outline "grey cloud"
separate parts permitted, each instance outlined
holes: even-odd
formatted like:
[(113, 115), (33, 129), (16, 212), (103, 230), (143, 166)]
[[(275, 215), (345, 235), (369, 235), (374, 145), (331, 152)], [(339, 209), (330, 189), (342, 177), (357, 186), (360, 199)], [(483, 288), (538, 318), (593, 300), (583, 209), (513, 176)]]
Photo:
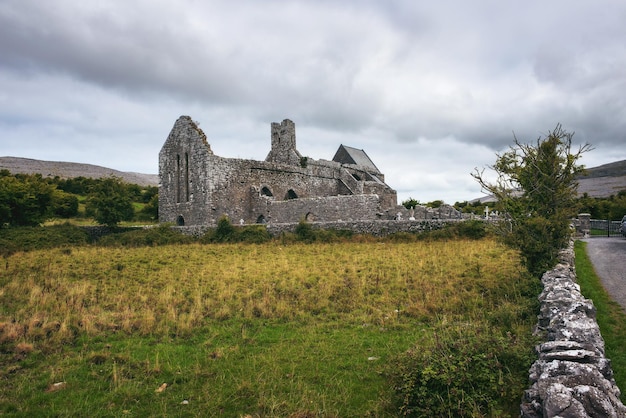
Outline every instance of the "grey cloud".
[[(18, 144), (28, 137), (42, 152), (70, 143), (65, 152), (70, 156), (81, 142), (93, 143), (94, 155), (115, 159), (100, 147), (131, 141), (137, 152), (155, 153), (178, 115), (188, 114), (200, 121), (212, 144), (223, 156), (262, 157), (266, 152), (269, 122), (290, 118), (315, 146), (308, 145), (313, 158), (329, 158), (341, 141), (386, 155), (382, 163), (406, 192), (426, 174), (393, 176), (440, 159), (443, 172), (428, 180), (450, 189), (466, 190), (469, 171), (512, 143), (514, 133), (520, 140), (533, 141), (560, 122), (581, 141), (594, 143), (597, 155), (612, 158), (611, 150), (622, 144), (626, 125), (625, 76), (626, 50), (624, 46), (626, 5), (616, 0), (599, 3), (574, 1), (508, 3), (488, 1), (467, 3), (445, 0), (428, 3), (409, 1), (251, 1), (112, 1), (95, 4), (90, 2), (21, 0), (0, 3), (0, 133), (4, 143)], [(465, 151), (460, 154), (450, 153), (450, 147)], [(152, 157), (151, 172), (155, 172), (156, 157)], [(428, 184), (419, 186), (423, 195)]]

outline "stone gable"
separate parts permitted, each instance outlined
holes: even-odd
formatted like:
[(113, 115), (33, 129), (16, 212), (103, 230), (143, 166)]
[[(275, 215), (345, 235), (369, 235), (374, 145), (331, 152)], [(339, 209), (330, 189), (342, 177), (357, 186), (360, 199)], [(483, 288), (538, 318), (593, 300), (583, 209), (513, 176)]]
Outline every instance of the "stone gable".
[[(271, 125), (271, 148), (265, 161), (226, 158), (214, 155), (205, 134), (189, 116), (181, 116), (175, 123), (159, 154), (159, 217), (161, 222), (169, 222), (181, 225), (215, 225), (221, 216), (226, 216), (234, 223), (274, 223), (297, 222), (301, 219), (322, 221), (393, 219), (398, 209), (396, 192), (384, 182), (384, 177), (363, 150), (358, 150), (357, 158), (346, 162), (319, 160), (303, 157), (296, 149), (295, 123), (287, 119)], [(355, 148), (341, 146), (339, 150), (355, 150)]]

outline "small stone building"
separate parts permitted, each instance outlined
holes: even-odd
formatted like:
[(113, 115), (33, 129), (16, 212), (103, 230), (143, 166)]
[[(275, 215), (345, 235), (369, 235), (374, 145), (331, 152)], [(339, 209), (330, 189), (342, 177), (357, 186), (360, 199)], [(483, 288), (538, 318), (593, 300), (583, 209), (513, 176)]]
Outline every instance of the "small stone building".
[(159, 154), (159, 221), (182, 225), (215, 225), (224, 214), (234, 223), (296, 223), (303, 219), (310, 221), (344, 221), (392, 219), (397, 211), (397, 194), (385, 182), (382, 174), (363, 150), (340, 145), (332, 161), (312, 159), (301, 155), (296, 148), (295, 125), (291, 120), (271, 124), (271, 150), (264, 161), (224, 158), (213, 153), (204, 133), (189, 116), (181, 116), (175, 123)]

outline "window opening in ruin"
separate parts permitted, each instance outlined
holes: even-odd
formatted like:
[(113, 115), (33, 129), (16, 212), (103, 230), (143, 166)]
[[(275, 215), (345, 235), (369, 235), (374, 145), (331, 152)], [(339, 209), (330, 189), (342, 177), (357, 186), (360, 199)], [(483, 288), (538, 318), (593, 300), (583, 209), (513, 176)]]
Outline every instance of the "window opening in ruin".
[(184, 226), (185, 223), (184, 218), (182, 215), (179, 215), (176, 222), (177, 226)]
[(289, 189), (285, 197), (285, 200), (295, 199), (299, 198), (293, 189)]
[(180, 156), (178, 153), (176, 156), (176, 203), (180, 203), (181, 199), (181, 191), (180, 193), (181, 185), (181, 166)]
[(266, 222), (266, 220), (264, 216), (263, 215), (259, 215), (256, 221), (257, 224), (265, 224)]
[(312, 212), (308, 212), (305, 216), (305, 220), (311, 222), (311, 221), (315, 221), (315, 216)]
[(357, 181), (361, 181), (361, 178), (356, 174), (352, 174), (353, 178), (357, 180)]
[(185, 153), (185, 180), (184, 178), (185, 183), (185, 187), (186, 201), (189, 202), (190, 198), (190, 193), (189, 172), (189, 157), (188, 153)]
[(273, 195), (270, 189), (266, 186), (264, 186), (261, 190), (261, 195), (271, 197), (273, 197)]

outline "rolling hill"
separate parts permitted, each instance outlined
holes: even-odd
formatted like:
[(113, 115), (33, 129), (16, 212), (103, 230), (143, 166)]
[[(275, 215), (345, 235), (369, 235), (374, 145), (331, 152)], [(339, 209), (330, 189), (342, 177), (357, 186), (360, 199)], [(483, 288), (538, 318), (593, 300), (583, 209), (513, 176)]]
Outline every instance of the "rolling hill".
[(616, 195), (621, 191), (626, 190), (626, 160), (623, 160), (587, 169), (585, 174), (578, 178), (579, 185), (578, 190), (580, 195), (586, 193), (591, 197), (608, 197), (612, 195)]
[(95, 178), (118, 177), (124, 180), (125, 182), (142, 186), (158, 186), (158, 175), (154, 174), (146, 174), (131, 172), (124, 172), (100, 166), (80, 163), (66, 162), (47, 161), (15, 157), (0, 157), (0, 170), (5, 169), (14, 174), (40, 174), (44, 177), (48, 177), (73, 178), (78, 177)]

